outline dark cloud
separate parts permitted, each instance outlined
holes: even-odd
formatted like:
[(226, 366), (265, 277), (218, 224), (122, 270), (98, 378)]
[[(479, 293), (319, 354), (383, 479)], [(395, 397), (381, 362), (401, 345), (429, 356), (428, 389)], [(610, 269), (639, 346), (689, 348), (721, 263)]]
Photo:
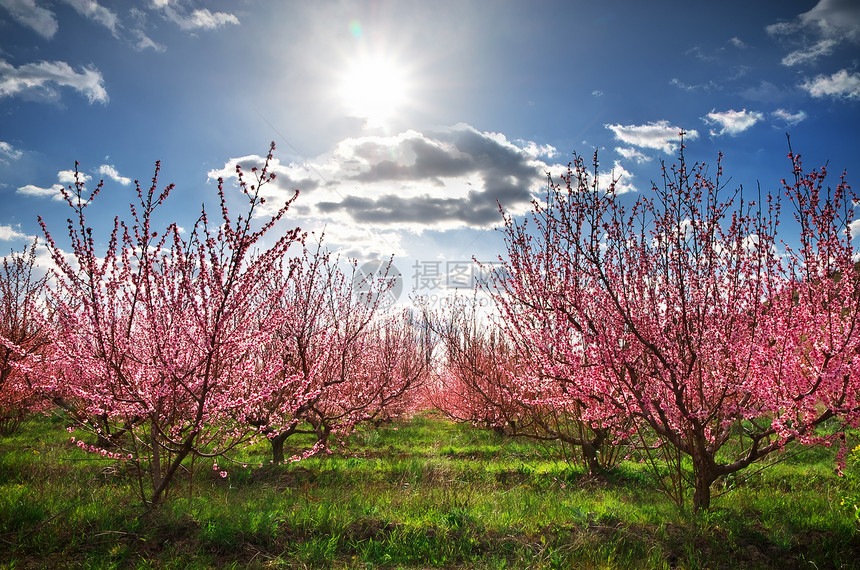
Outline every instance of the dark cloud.
[[(300, 164), (283, 165), (274, 162), (271, 169), (278, 174), (277, 192), (285, 192), (297, 187), (304, 196), (299, 202), (310, 205), (321, 215), (340, 218), (360, 223), (412, 225), (417, 229), (466, 226), (485, 227), (499, 222), (498, 203), (514, 213), (525, 209), (531, 200), (532, 192), (542, 185), (548, 166), (536, 158), (533, 148), (545, 148), (528, 141), (520, 141), (521, 147), (499, 134), (480, 132), (466, 124), (425, 134), (411, 131), (392, 136), (372, 136), (342, 140), (331, 154)], [(247, 172), (251, 166), (262, 167), (262, 157), (251, 156), (236, 159)], [(213, 171), (210, 175), (232, 176), (226, 165), (223, 170)]]
[(326, 213), (345, 212), (357, 222), (379, 224), (412, 224), (430, 226), (436, 225), (440, 222), (460, 222), (460, 225), (475, 226), (486, 226), (499, 222), (499, 213), (496, 205), (491, 206), (481, 193), (470, 193), (466, 199), (438, 198), (427, 196), (404, 198), (394, 195), (384, 195), (378, 198), (364, 198), (350, 195), (339, 202), (322, 202), (317, 205), (321, 212)]

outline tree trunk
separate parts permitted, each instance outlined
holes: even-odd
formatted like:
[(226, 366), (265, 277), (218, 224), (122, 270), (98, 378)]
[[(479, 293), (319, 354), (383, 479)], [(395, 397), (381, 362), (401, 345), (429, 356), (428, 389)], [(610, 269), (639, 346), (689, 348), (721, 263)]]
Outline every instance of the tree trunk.
[(583, 456), (589, 471), (589, 475), (596, 475), (601, 471), (601, 467), (598, 456), (597, 449), (591, 442), (584, 442), (581, 447)]
[(322, 444), (324, 448), (327, 447), (327, 443), (333, 428), (323, 422), (316, 430), (318, 443)]
[(285, 459), (284, 452), (284, 444), (291, 432), (286, 431), (269, 438), (272, 450), (273, 464), (279, 464), (284, 463)]
[(604, 466), (600, 463), (599, 451), (602, 449), (607, 438), (607, 434), (606, 430), (600, 429), (593, 429), (594, 438), (583, 446), (583, 454), (587, 462), (590, 474), (595, 475), (603, 471)]
[(711, 497), (711, 486), (718, 477), (712, 470), (710, 466), (702, 458), (693, 456), (694, 470), (694, 477), (695, 483), (693, 498), (693, 512), (697, 513), (709, 510)]
[(110, 422), (108, 420), (107, 414), (100, 414), (94, 418), (94, 421), (97, 432), (97, 436), (96, 447), (103, 449), (111, 449), (113, 445), (111, 438)]
[(169, 462), (168, 470), (160, 477), (160, 483), (156, 485), (154, 480), (154, 487), (149, 501), (150, 505), (157, 505), (164, 497), (165, 493), (168, 489), (179, 467), (191, 451), (197, 434), (195, 432), (188, 436), (183, 445)]
[(153, 489), (157, 489), (161, 487), (162, 481), (161, 464), (160, 460), (161, 456), (161, 449), (156, 437), (154, 427), (150, 434), (150, 451), (151, 455), (150, 464), (150, 479), (152, 483)]

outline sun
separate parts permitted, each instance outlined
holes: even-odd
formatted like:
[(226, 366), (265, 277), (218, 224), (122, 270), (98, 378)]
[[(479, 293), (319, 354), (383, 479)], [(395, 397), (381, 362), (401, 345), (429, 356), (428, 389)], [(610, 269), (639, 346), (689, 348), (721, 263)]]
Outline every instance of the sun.
[(348, 115), (366, 120), (365, 128), (375, 128), (384, 126), (401, 111), (408, 98), (409, 82), (404, 67), (390, 57), (365, 55), (354, 60), (349, 64), (342, 78), (339, 94)]

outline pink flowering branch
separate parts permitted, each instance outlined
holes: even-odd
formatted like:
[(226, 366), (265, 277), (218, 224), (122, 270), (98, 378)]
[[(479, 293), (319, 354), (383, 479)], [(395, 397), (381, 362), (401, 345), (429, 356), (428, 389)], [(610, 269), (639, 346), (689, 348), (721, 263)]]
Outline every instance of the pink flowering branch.
[(274, 214), (258, 223), (256, 213), (264, 202), (260, 190), (275, 179), (268, 167), (274, 148), (272, 144), (264, 167), (249, 183), (238, 166), (239, 185), (247, 204), (243, 214), (233, 219), (226, 207), (226, 189), (219, 179), (220, 221), (213, 227), (204, 208), (186, 241), (173, 223), (160, 232), (151, 227), (155, 212), (164, 204), (174, 186), (158, 189), (159, 164), (148, 190), (136, 183), (137, 202), (131, 205), (129, 222), (116, 218), (103, 255), (96, 252), (96, 241), (84, 215), (103, 185), (88, 193), (80, 176), (63, 194), (75, 214), (67, 226), (74, 264), (68, 263), (43, 221), (42, 226), (56, 267), (57, 287), (51, 298), (57, 314), (52, 339), (56, 352), (51, 374), (44, 375), (43, 388), (72, 412), (81, 426), (95, 433), (100, 447), (130, 458), (139, 467), (141, 497), (148, 503), (157, 503), (165, 495), (184, 460), (190, 456), (220, 457), (248, 438), (248, 428), (236, 422), (237, 408), (268, 396), (268, 387), (255, 366), (258, 347), (266, 343), (285, 316), (277, 306), (283, 291), (265, 288), (269, 275), (281, 267), (290, 246), (299, 239), (299, 229), (286, 230), (271, 246), (264, 247), (261, 241), (285, 215), (296, 196), (287, 200)]
[(2, 270), (0, 274), (0, 434), (11, 434), (17, 429), (30, 413), (44, 409), (46, 401), (34, 387), (32, 368), (41, 356), (49, 350), (47, 334), (42, 323), (46, 310), (42, 296), (48, 277), (38, 277), (34, 274), (36, 241), (29, 248), (2, 258)]
[(427, 367), (415, 330), (406, 324), (403, 317), (385, 315), (385, 294), (394, 283), (385, 270), (379, 276), (362, 276), (354, 261), (343, 262), (319, 245), (315, 248), (305, 247), (301, 258), (292, 261), (289, 267), (272, 273), (270, 287), (285, 293), (279, 300), (285, 316), (273, 333), (263, 351), (266, 355), (257, 365), (271, 368), (267, 374), (271, 396), (249, 408), (246, 421), (271, 443), (274, 463), (285, 462), (284, 443), (295, 434), (311, 434), (317, 442), (301, 456), (327, 449), (332, 435), (342, 437), (350, 433), (358, 423), (385, 419), (405, 410), (405, 403), (423, 381)]
[[(687, 164), (682, 141), (678, 162), (662, 168), (662, 184), (653, 186), (650, 194), (627, 200), (616, 194), (614, 184), (600, 189), (596, 155), (591, 172), (577, 156), (559, 185), (551, 181), (544, 201), (534, 201), (532, 212), (522, 224), (504, 216), (508, 253), (496, 296), (508, 337), (529, 352), (529, 371), (514, 382), (523, 394), (539, 394), (526, 401), (561, 408), (575, 404), (592, 427), (611, 428), (617, 441), (639, 433), (640, 447), (650, 458), (656, 450), (678, 468), (670, 490), (681, 505), (688, 482), (679, 461), (684, 455), (692, 461), (693, 510), (708, 509), (714, 480), (743, 469), (794, 440), (809, 444), (823, 440), (816, 428), (832, 417), (856, 425), (860, 387), (855, 373), (857, 349), (858, 277), (849, 235), (854, 197), (843, 178), (834, 190), (823, 189), (825, 170), (804, 174), (794, 154), (794, 184), (784, 183), (784, 195), (794, 208), (800, 243), (798, 250), (776, 240), (780, 219), (780, 194), (727, 190), (720, 155), (713, 175), (704, 164)], [(555, 383), (564, 389), (546, 392)]]

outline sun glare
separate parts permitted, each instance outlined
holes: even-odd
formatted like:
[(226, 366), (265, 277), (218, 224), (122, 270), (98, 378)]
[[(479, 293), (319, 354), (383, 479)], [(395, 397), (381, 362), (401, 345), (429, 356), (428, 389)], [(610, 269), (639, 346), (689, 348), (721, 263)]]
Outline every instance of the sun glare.
[(366, 129), (384, 126), (403, 106), (407, 99), (408, 83), (404, 69), (390, 58), (366, 56), (353, 62), (347, 70), (342, 81), (340, 95), (349, 115), (367, 120)]

